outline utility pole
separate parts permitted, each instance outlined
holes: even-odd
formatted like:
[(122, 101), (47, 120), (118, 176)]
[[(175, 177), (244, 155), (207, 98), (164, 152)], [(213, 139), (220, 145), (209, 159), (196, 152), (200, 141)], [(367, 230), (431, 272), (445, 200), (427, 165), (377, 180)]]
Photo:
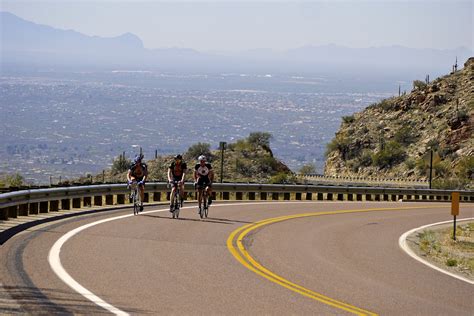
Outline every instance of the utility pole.
[(224, 160), (224, 151), (226, 148), (226, 142), (220, 142), (220, 146), (219, 146), (221, 150), (221, 170), (220, 179), (220, 183), (223, 183), (223, 178)]
[(434, 150), (430, 149), (430, 165), (429, 182), (429, 189), (433, 188), (432, 187), (432, 173), (433, 157), (433, 151)]

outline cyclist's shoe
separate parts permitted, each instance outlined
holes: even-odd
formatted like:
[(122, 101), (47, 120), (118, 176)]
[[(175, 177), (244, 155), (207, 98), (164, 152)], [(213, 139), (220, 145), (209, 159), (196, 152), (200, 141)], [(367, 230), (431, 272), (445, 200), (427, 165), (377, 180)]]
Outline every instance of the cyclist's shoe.
[(208, 205), (210, 206), (212, 203), (212, 199), (209, 195), (208, 200)]
[(139, 211), (142, 212), (144, 208), (143, 205), (141, 205)]

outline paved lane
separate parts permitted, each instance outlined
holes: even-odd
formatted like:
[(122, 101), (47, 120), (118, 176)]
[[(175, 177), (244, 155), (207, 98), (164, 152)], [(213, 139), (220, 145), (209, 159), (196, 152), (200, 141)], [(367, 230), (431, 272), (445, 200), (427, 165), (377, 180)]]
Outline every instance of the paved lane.
[[(393, 208), (410, 206), (427, 208), (316, 216), (289, 220), (264, 226), (252, 232), (243, 241), (248, 253), (269, 270), (308, 289), (365, 310), (380, 314), (470, 315), (474, 309), (472, 298), (473, 286), (432, 270), (409, 257), (398, 246), (398, 238), (405, 231), (424, 224), (450, 219), (449, 204), (299, 202), (301, 203), (229, 204), (212, 205), (208, 220), (199, 220), (194, 208), (181, 210), (182, 220), (171, 220), (167, 212), (146, 212), (142, 215), (109, 222), (89, 228), (71, 239), (64, 245), (60, 255), (63, 266), (73, 278), (86, 288), (114, 306), (128, 313), (199, 314), (209, 313), (218, 314), (264, 313), (269, 314), (349, 314), (343, 310), (311, 299), (289, 290), (254, 273), (237, 261), (229, 251), (226, 241), (230, 234), (241, 226), (269, 218), (300, 213), (373, 208)], [(0, 309), (31, 312), (40, 308), (50, 312), (95, 313), (106, 312), (69, 288), (52, 272), (47, 260), (49, 250), (59, 237), (76, 227), (105, 218), (126, 214), (132, 211), (118, 211), (111, 213), (77, 218), (35, 228), (12, 239), (0, 248), (2, 294), (0, 298)], [(474, 207), (462, 204), (461, 217), (474, 217)]]

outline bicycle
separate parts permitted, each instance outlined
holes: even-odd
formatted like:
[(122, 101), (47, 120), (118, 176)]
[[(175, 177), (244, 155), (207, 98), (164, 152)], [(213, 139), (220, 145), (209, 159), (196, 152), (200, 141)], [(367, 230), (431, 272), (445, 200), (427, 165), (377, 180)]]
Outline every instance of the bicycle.
[(130, 197), (131, 203), (132, 201), (134, 215), (138, 215), (139, 211), (140, 213), (141, 202), (141, 198), (140, 193), (138, 187), (139, 187), (137, 181), (131, 181), (133, 182), (127, 186), (131, 189)]
[(180, 190), (179, 188), (178, 181), (174, 181), (170, 182), (170, 185), (175, 187), (173, 196), (170, 196), (171, 204), (172, 208), (171, 210), (173, 220), (174, 218), (178, 219), (179, 217), (180, 208), (181, 208), (183, 203), (182, 198), (180, 194)]
[(203, 218), (207, 218), (208, 216), (209, 209), (208, 202), (208, 197), (207, 186), (204, 186), (200, 185), (196, 187), (198, 188), (197, 189), (202, 192), (200, 195), (201, 197), (202, 205), (203, 206), (199, 207), (199, 214), (201, 219)]

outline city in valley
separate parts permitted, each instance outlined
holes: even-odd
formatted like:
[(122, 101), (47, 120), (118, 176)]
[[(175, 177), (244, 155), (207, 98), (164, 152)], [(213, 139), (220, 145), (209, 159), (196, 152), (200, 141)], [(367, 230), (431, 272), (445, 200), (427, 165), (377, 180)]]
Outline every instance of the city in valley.
[(343, 116), (349, 115), (391, 95), (366, 86), (360, 87), (333, 79), (315, 76), (258, 74), (173, 74), (150, 71), (115, 71), (97, 72), (44, 73), (3, 75), (0, 79), (1, 108), (2, 114), (0, 157), (0, 174), (19, 173), (30, 184), (46, 184), (89, 174), (96, 174), (109, 167), (113, 159), (123, 152), (130, 158), (142, 148), (146, 159), (152, 159), (156, 155), (168, 155), (185, 152), (190, 146), (199, 142), (211, 144), (211, 149), (216, 149), (221, 141), (234, 142), (256, 131), (272, 133), (271, 147), (276, 157), (296, 171), (304, 164), (313, 163), (321, 173), (323, 167), (326, 144), (334, 137)]

